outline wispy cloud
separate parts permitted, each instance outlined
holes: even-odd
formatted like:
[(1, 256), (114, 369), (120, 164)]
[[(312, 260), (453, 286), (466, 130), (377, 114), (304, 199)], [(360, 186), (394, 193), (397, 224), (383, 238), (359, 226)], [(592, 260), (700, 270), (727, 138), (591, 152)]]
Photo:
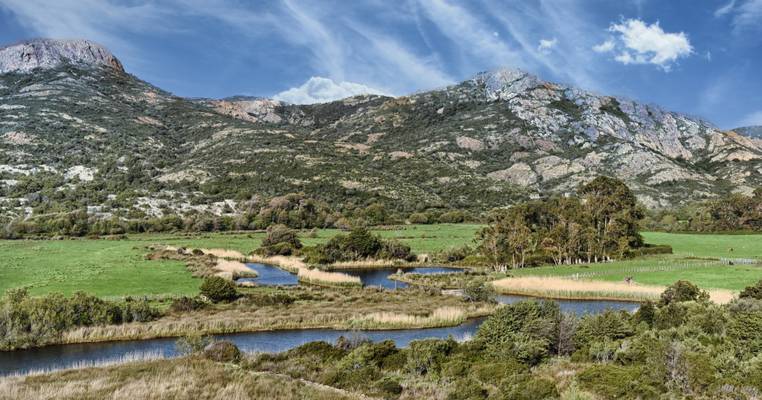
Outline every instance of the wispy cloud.
[(537, 48), (539, 52), (541, 52), (545, 54), (549, 54), (552, 49), (555, 48), (558, 43), (558, 41), (555, 37), (551, 39), (541, 39), (539, 42), (538, 48)]

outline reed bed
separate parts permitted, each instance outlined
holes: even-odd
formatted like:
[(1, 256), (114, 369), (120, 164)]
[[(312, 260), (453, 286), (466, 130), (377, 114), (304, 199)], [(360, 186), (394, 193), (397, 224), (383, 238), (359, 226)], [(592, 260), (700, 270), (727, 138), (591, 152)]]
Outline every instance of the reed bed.
[(491, 282), (497, 292), (504, 294), (511, 294), (562, 299), (571, 299), (590, 300), (594, 299), (617, 300), (634, 300), (638, 301), (657, 300), (665, 288), (660, 286), (649, 286), (619, 282), (612, 282), (580, 280), (552, 277), (518, 277), (514, 278), (506, 278)]
[(339, 286), (343, 287), (348, 286), (362, 286), (361, 278), (342, 273), (336, 272), (323, 271), (314, 269), (303, 268), (299, 270), (297, 275), (300, 282), (317, 285), (326, 286)]
[(436, 309), (428, 315), (413, 315), (401, 313), (389, 312), (378, 312), (369, 314), (351, 321), (350, 324), (353, 328), (364, 329), (371, 327), (378, 329), (378, 328), (395, 329), (426, 326), (427, 327), (437, 327), (457, 325), (463, 322), (467, 319), (468, 313), (463, 308), (457, 307), (441, 307)]
[(242, 260), (246, 258), (241, 252), (233, 250), (219, 248), (215, 248), (211, 249), (202, 248), (198, 250), (204, 251), (204, 254), (209, 254), (219, 258), (229, 259)]
[(257, 273), (242, 262), (223, 259), (218, 259), (214, 269), (218, 272), (217, 275), (225, 278), (234, 280), (240, 278), (252, 278), (257, 277)]
[[(652, 286), (626, 283), (571, 279), (556, 277), (514, 277), (493, 281), (492, 284), (496, 291), (503, 294), (510, 294), (561, 299), (594, 300), (633, 300), (637, 301), (658, 300), (667, 286)], [(729, 303), (735, 296), (733, 291), (720, 289), (708, 290), (711, 300), (719, 304)]]
[(151, 352), (133, 352), (124, 354), (116, 358), (94, 361), (81, 361), (62, 367), (47, 368), (34, 370), (11, 374), (0, 378), (0, 380), (4, 379), (19, 378), (42, 375), (60, 371), (84, 369), (85, 368), (95, 368), (122, 365), (133, 363), (140, 363), (150, 361), (158, 360), (167, 358), (160, 352), (155, 351)]
[(308, 268), (307, 264), (297, 257), (281, 256), (272, 256), (268, 257), (252, 254), (246, 259), (250, 262), (252, 262), (273, 265), (292, 273), (298, 273), (299, 270)]
[(365, 259), (367, 260), (348, 261), (336, 262), (327, 266), (331, 269), (364, 269), (387, 268), (391, 268), (403, 265), (406, 266), (411, 266), (415, 264), (400, 261), (398, 260), (385, 260)]

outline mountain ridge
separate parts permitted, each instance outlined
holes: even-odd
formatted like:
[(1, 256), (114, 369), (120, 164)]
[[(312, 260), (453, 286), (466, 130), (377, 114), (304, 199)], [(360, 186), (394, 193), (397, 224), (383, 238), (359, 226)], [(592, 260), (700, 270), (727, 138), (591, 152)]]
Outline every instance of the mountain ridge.
[(615, 176), (627, 182), (646, 206), (659, 208), (712, 197), (732, 191), (749, 193), (762, 183), (762, 147), (744, 136), (720, 130), (708, 122), (619, 97), (607, 96), (542, 80), (524, 71), (508, 69), (486, 72), (449, 87), (397, 97), (362, 95), (327, 103), (295, 105), (264, 98), (236, 96), (224, 99), (190, 99), (174, 96), (116, 68), (105, 57), (91, 62), (62, 62), (0, 74), (0, 216), (26, 216), (87, 206), (91, 212), (107, 215), (155, 215), (198, 213), (239, 215), (251, 201), (298, 191), (341, 207), (381, 202), (406, 213), (428, 208), (457, 208), (482, 211), (532, 197), (573, 192), (579, 185), (599, 175)]

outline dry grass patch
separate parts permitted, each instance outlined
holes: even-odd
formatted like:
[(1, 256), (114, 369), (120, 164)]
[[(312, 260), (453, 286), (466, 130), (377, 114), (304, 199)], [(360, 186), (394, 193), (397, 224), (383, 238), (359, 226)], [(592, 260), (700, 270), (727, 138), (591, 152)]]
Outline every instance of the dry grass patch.
[[(118, 340), (148, 339), (162, 337), (178, 337), (190, 334), (216, 334), (270, 330), (322, 328), (341, 329), (353, 329), (352, 321), (365, 320), (364, 329), (391, 329), (376, 321), (375, 317), (368, 319), (369, 315), (381, 316), (391, 314), (421, 316), (434, 315), (437, 309), (455, 308), (463, 310), (468, 318), (483, 316), (492, 312), (498, 306), (486, 303), (469, 303), (456, 296), (447, 296), (409, 289), (393, 291), (359, 288), (335, 290), (308, 288), (281, 290), (277, 293), (290, 294), (298, 298), (308, 298), (291, 304), (259, 305), (242, 302), (218, 305), (213, 308), (178, 314), (171, 314), (149, 323), (131, 323), (119, 325), (83, 327), (63, 333), (62, 343), (76, 343)], [(397, 328), (433, 327), (429, 323), (444, 327), (446, 318), (406, 320), (397, 318)], [(445, 325), (458, 325), (458, 321), (448, 319), (453, 322)], [(402, 322), (414, 324), (408, 326)]]
[[(667, 286), (651, 286), (632, 283), (582, 280), (554, 277), (514, 277), (493, 281), (492, 284), (496, 291), (503, 294), (513, 294), (562, 299), (571, 299), (590, 300), (594, 299), (613, 300), (632, 300), (641, 301), (658, 299)], [(727, 303), (733, 299), (734, 293), (728, 290), (709, 290), (710, 299), (719, 304)]]
[(35, 376), (0, 378), (0, 399), (29, 400), (68, 399), (86, 400), (105, 399), (128, 399), (132, 400), (155, 399), (193, 400), (216, 399), (235, 400), (242, 399), (270, 399), (275, 400), (298, 399), (358, 399), (362, 396), (271, 373), (250, 373), (234, 366), (193, 358), (131, 363), (116, 366), (65, 371)]
[(248, 267), (243, 262), (222, 259), (218, 259), (214, 269), (218, 271), (217, 275), (227, 279), (234, 280), (241, 277), (256, 277), (257, 273)]
[(365, 329), (369, 328), (378, 329), (405, 329), (423, 327), (440, 327), (458, 325), (464, 322), (470, 317), (487, 315), (493, 311), (494, 307), (489, 306), (473, 307), (451, 307), (441, 307), (426, 315), (414, 315), (396, 312), (380, 312), (372, 313), (350, 321), (351, 326), (358, 329)]
[(300, 258), (285, 256), (274, 256), (266, 257), (252, 254), (246, 259), (250, 262), (273, 265), (277, 266), (291, 273), (298, 273), (299, 270), (308, 268), (307, 264), (303, 262)]
[(198, 250), (200, 250), (206, 254), (210, 254), (220, 258), (230, 259), (241, 260), (245, 259), (245, 257), (241, 252), (233, 250), (217, 248), (213, 249), (202, 248)]
[(344, 273), (323, 271), (314, 269), (303, 268), (298, 271), (297, 275), (300, 282), (324, 286), (362, 286), (361, 278), (349, 275)]

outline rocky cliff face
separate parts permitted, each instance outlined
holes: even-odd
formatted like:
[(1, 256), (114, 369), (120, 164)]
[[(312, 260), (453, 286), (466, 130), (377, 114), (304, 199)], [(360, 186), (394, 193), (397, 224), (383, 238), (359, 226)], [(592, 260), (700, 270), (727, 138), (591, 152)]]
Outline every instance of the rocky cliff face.
[(109, 50), (93, 42), (86, 40), (70, 40), (36, 39), (5, 47), (0, 49), (0, 73), (17, 72), (29, 72), (37, 68), (48, 69), (57, 67), (63, 64), (92, 65), (106, 66), (118, 71), (124, 72), (122, 64)]
[[(0, 50), (0, 65), (6, 73), (0, 74), (0, 218), (87, 206), (96, 213), (124, 216), (203, 212), (236, 214), (245, 209), (244, 200), (298, 192), (336, 204), (383, 202), (400, 210), (412, 211), (433, 207), (465, 208), (480, 211), (536, 196), (567, 193), (598, 175), (615, 176), (627, 182), (648, 207), (665, 207), (735, 191), (745, 193), (762, 184), (762, 145), (745, 136), (720, 130), (707, 122), (622, 98), (605, 96), (541, 80), (529, 73), (508, 69), (484, 73), (452, 87), (400, 97), (358, 96), (330, 103), (299, 106), (261, 98), (231, 98), (220, 100), (193, 100), (178, 98), (122, 72), (121, 65), (106, 50), (87, 42), (76, 45), (40, 46), (25, 44)], [(28, 62), (19, 62), (20, 54), (30, 54)]]

